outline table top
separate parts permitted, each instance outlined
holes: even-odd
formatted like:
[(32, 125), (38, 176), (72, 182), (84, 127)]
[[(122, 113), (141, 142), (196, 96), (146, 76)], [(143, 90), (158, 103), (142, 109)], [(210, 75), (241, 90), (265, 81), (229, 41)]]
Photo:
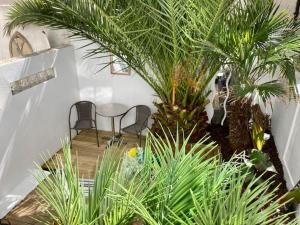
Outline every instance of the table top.
[(108, 104), (104, 104), (97, 106), (97, 114), (101, 115), (99, 116), (110, 117), (117, 117), (123, 115), (129, 108), (129, 107), (123, 104), (117, 103), (106, 103)]

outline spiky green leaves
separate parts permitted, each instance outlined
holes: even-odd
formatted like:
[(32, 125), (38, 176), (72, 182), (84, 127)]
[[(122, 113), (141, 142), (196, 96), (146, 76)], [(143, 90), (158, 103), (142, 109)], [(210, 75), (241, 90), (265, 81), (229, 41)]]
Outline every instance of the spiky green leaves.
[(276, 198), (269, 181), (261, 182), (260, 178), (249, 179), (245, 165), (241, 164), (237, 158), (225, 163), (221, 161), (219, 157), (207, 157), (214, 147), (214, 143), (204, 144), (208, 139), (202, 139), (192, 146), (188, 145), (190, 136), (182, 143), (177, 134), (177, 139), (157, 138), (150, 134), (147, 139), (144, 151), (144, 166), (128, 179), (126, 180), (121, 166), (120, 151), (116, 149), (108, 149), (105, 155), (96, 171), (94, 186), (88, 191), (88, 196), (84, 196), (80, 182), (77, 166), (72, 163), (69, 146), (64, 146), (65, 162), (59, 160), (57, 164), (61, 169), (51, 177), (42, 182), (39, 188), (41, 196), (50, 207), (49, 212), (51, 219), (59, 225), (116, 224), (131, 224), (136, 220), (145, 224), (157, 225), (161, 224), (210, 225), (221, 225), (225, 224), (235, 225), (256, 224), (271, 225), (294, 224), (288, 221), (288, 215), (283, 214), (278, 211), (282, 205)]

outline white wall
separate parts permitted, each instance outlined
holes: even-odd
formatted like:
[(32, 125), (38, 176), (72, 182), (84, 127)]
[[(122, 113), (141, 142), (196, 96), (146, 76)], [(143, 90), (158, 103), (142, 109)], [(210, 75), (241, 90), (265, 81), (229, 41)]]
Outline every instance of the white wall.
[(291, 188), (299, 181), (300, 177), (300, 129), (300, 109), (299, 111), (300, 106), (298, 102), (293, 101), (289, 103), (285, 103), (277, 101), (274, 105), (274, 109), (272, 117), (272, 131), (279, 154), (281, 160), (284, 167), (285, 176), (287, 183), (288, 187)]
[[(272, 106), (273, 110), (272, 115), (272, 132), (279, 155), (281, 161), (283, 166), (285, 178), (286, 179), (288, 188), (293, 188), (300, 179), (300, 162), (299, 164), (300, 156), (300, 128), (299, 130), (300, 122), (300, 104), (299, 100), (292, 100), (290, 101), (287, 99), (282, 100), (278, 99), (273, 101)], [(298, 85), (298, 91), (300, 91), (300, 73), (296, 71), (296, 78)]]
[[(34, 162), (40, 163), (42, 153), (48, 152), (52, 154), (61, 148), (61, 140), (68, 136), (68, 112), (70, 105), (79, 100), (79, 96), (77, 74), (74, 53), (72, 46), (60, 49), (54, 49), (38, 55), (26, 58), (16, 59), (13, 62), (5, 64), (0, 64), (0, 218), (17, 202), (21, 199), (33, 189), (33, 184), (27, 180), (31, 180), (31, 169), (35, 169)], [(10, 89), (9, 83), (25, 76), (33, 74), (51, 67), (55, 68), (57, 77), (22, 92), (16, 95), (12, 96)]]
[[(73, 42), (73, 44), (77, 49), (75, 52), (76, 56), (78, 73), (79, 78), (80, 96), (82, 100), (88, 100), (92, 101), (97, 105), (113, 102), (125, 104), (128, 108), (135, 105), (141, 104), (149, 106), (153, 112), (155, 109), (152, 102), (156, 100), (155, 93), (149, 85), (134, 72), (129, 76), (119, 75), (112, 75), (110, 71), (110, 67), (107, 67), (101, 71), (98, 71), (105, 66), (100, 64), (109, 62), (109, 58), (99, 59), (83, 59), (83, 57), (86, 53), (87, 48), (78, 49), (86, 43), (82, 41), (78, 42)], [(109, 118), (98, 117), (98, 128), (102, 130), (111, 130), (111, 124)], [(124, 120), (124, 125), (127, 125), (134, 121), (134, 113), (128, 115), (128, 119)], [(118, 129), (119, 120), (116, 118), (116, 129)]]

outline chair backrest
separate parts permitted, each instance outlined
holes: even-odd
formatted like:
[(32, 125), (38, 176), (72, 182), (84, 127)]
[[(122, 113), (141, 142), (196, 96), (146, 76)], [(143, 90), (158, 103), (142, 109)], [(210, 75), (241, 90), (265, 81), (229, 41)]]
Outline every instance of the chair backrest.
[(87, 101), (81, 101), (74, 104), (76, 108), (78, 117), (78, 120), (93, 120), (92, 112), (93, 110), (94, 103)]
[(145, 129), (146, 126), (147, 128), (147, 124), (146, 122), (151, 115), (151, 110), (148, 106), (144, 105), (139, 105), (135, 107), (136, 109), (136, 124), (143, 125)]

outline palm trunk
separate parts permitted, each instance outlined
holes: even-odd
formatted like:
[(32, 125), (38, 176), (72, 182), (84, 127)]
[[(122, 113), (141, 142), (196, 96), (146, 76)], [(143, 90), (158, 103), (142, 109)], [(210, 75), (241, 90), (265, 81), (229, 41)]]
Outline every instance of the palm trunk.
[[(204, 108), (197, 106), (189, 108), (184, 108), (180, 106), (174, 106), (169, 103), (155, 103), (157, 108), (157, 112), (152, 115), (152, 118), (154, 122), (151, 129), (153, 133), (162, 137), (166, 135), (170, 138), (176, 138), (177, 128), (181, 138), (184, 133), (185, 137), (191, 134), (190, 139), (189, 138), (190, 143), (194, 143), (206, 135), (206, 130), (208, 118), (207, 114)], [(193, 132), (191, 135), (192, 130)]]
[(252, 148), (252, 142), (250, 134), (249, 122), (251, 114), (250, 110), (251, 106), (250, 101), (246, 102), (238, 100), (236, 101), (235, 101), (230, 104), (229, 125), (229, 139), (231, 146), (235, 151), (240, 152), (247, 149)]

